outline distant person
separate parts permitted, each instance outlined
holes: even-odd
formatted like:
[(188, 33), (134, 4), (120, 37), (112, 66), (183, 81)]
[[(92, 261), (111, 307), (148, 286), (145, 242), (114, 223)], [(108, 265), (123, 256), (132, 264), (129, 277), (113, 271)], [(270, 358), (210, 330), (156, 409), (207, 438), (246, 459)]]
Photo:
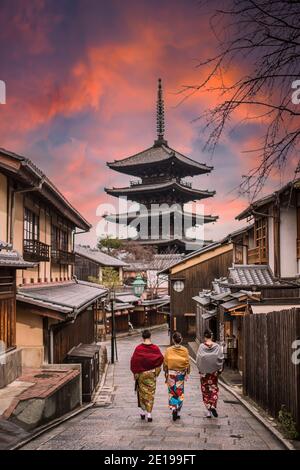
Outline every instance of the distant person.
[(165, 353), (163, 366), (166, 377), (166, 384), (168, 385), (169, 401), (169, 407), (172, 413), (173, 420), (175, 421), (180, 418), (180, 413), (183, 405), (184, 395), (184, 384), (190, 372), (190, 365), (188, 349), (181, 345), (182, 341), (182, 335), (178, 332), (174, 332), (172, 338), (174, 345), (168, 348)]
[(170, 315), (171, 314), (167, 315), (168, 332), (168, 335), (170, 335), (171, 329), (171, 319)]
[(152, 411), (154, 403), (154, 399), (156, 388), (156, 380), (161, 370), (161, 366), (163, 362), (163, 356), (159, 348), (151, 342), (151, 332), (145, 329), (142, 333), (143, 342), (135, 348), (135, 350), (131, 358), (131, 370), (134, 375), (135, 381), (135, 389), (137, 393), (138, 405), (140, 412), (140, 416), (142, 420), (145, 420), (147, 412), (147, 421), (152, 423)]
[(204, 342), (200, 345), (197, 353), (196, 362), (200, 374), (201, 388), (203, 397), (203, 401), (207, 409), (207, 418), (218, 417), (217, 408), (217, 404), (219, 391), (218, 384), (218, 375), (222, 372), (224, 355), (221, 346), (212, 340), (212, 334), (208, 329), (204, 333)]

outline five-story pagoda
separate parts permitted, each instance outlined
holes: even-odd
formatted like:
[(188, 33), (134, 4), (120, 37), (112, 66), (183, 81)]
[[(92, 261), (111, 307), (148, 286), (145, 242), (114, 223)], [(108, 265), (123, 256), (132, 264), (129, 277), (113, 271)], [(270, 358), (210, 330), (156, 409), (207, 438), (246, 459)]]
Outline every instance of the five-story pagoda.
[(198, 238), (190, 238), (186, 233), (186, 229), (192, 230), (200, 224), (216, 221), (218, 217), (185, 210), (184, 205), (192, 201), (197, 201), (214, 196), (215, 191), (192, 188), (191, 183), (184, 182), (182, 178), (206, 174), (212, 171), (213, 167), (193, 160), (170, 147), (164, 137), (164, 104), (162, 94), (161, 78), (158, 82), (157, 115), (157, 138), (153, 146), (134, 155), (120, 160), (106, 163), (113, 170), (139, 178), (140, 180), (130, 182), (130, 186), (118, 188), (105, 188), (106, 193), (113, 196), (126, 198), (131, 201), (139, 203), (140, 207), (139, 211), (106, 216), (106, 221), (129, 225), (135, 225), (137, 232), (136, 241), (144, 245), (154, 245), (159, 252), (184, 252), (202, 247), (204, 242)]

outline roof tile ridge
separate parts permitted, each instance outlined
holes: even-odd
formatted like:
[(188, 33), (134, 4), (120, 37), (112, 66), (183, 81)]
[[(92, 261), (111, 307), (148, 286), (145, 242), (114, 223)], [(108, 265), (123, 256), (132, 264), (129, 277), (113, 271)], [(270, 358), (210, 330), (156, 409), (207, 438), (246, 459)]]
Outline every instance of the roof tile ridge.
[(202, 165), (212, 170), (215, 168), (212, 166), (210, 166), (203, 162), (197, 162), (199, 161), (192, 159), (194, 158), (189, 157), (178, 151), (170, 147), (168, 147), (173, 153), (174, 151), (175, 157), (177, 153), (178, 155), (183, 157), (188, 160), (199, 165)]
[(127, 157), (119, 159), (116, 159), (110, 162), (107, 162), (107, 166), (108, 165), (121, 162), (125, 162), (125, 161), (133, 158), (142, 154), (143, 153), (148, 151), (156, 147), (153, 145), (151, 145), (151, 146), (134, 154), (130, 155)]

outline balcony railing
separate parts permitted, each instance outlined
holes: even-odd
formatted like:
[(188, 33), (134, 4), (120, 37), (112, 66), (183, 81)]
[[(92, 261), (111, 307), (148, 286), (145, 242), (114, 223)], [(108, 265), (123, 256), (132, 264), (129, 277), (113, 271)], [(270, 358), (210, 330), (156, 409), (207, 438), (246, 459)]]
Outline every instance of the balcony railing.
[(50, 246), (37, 240), (28, 239), (24, 239), (23, 246), (23, 256), (25, 260), (30, 261), (49, 261), (50, 259)]
[(191, 189), (192, 187), (192, 183), (190, 182), (185, 181), (181, 181), (181, 185)]
[(254, 247), (256, 248), (248, 249), (248, 264), (263, 264), (268, 262), (267, 251), (266, 253), (266, 248), (261, 249), (258, 247)]
[(137, 180), (131, 180), (130, 183), (131, 188), (132, 186), (136, 186), (141, 184), (141, 181)]
[(67, 265), (76, 263), (75, 262), (75, 253), (62, 250), (53, 248), (51, 250), (51, 259), (54, 263), (63, 264), (67, 264)]

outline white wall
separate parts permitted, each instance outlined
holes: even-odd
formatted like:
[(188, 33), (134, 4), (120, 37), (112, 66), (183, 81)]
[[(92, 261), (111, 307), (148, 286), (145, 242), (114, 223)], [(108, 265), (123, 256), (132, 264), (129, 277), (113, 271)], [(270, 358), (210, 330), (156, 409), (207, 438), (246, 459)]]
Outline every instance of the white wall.
[(296, 251), (297, 229), (297, 225), (296, 208), (288, 208), (288, 209), (281, 207), (280, 214), (280, 257), (281, 273), (281, 277), (287, 277), (296, 275), (298, 271), (297, 255)]

